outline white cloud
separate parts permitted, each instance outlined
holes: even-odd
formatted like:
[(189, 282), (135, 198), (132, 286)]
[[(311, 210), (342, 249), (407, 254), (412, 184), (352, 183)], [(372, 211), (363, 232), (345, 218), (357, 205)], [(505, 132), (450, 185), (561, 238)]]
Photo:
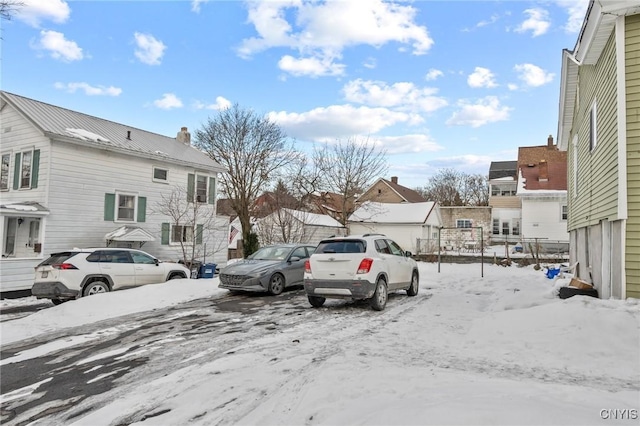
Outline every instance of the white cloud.
[(85, 94), (91, 96), (118, 96), (122, 93), (122, 89), (112, 86), (107, 87), (103, 86), (92, 86), (87, 83), (83, 82), (74, 82), (63, 84), (65, 83), (57, 82), (53, 85), (56, 89), (65, 90), (70, 93), (74, 93), (79, 90), (84, 91)]
[(514, 91), (519, 89), (518, 85), (513, 83), (509, 83), (507, 86), (510, 91)]
[(164, 54), (166, 47), (162, 41), (158, 40), (150, 34), (144, 34), (136, 32), (134, 35), (136, 45), (135, 56), (142, 62), (149, 65), (159, 65)]
[(433, 68), (429, 70), (425, 76), (425, 79), (428, 81), (436, 80), (439, 77), (443, 76), (443, 72), (437, 69), (433, 69)]
[(394, 83), (393, 85), (389, 85), (383, 82), (358, 79), (348, 82), (342, 89), (348, 101), (375, 106), (386, 107), (396, 107), (402, 109), (418, 110), (422, 111), (431, 112), (443, 107), (447, 105), (447, 101), (443, 98), (434, 96), (437, 91), (435, 88), (418, 88), (413, 83), (405, 82)]
[(566, 23), (564, 27), (566, 32), (575, 33), (579, 32), (582, 26), (586, 13), (589, 4), (589, 0), (556, 0), (557, 4), (561, 7), (567, 10), (568, 15), (569, 15)]
[[(257, 53), (275, 47), (285, 47), (298, 51), (302, 59), (296, 60), (290, 55), (281, 60), (281, 68), (303, 75), (307, 69), (311, 75), (336, 75), (337, 70), (330, 66), (327, 71), (318, 72), (317, 64), (332, 64), (334, 58), (340, 57), (344, 47), (360, 45), (369, 45), (377, 47), (393, 42), (411, 46), (413, 55), (425, 54), (433, 44), (426, 27), (418, 25), (414, 22), (417, 10), (410, 5), (386, 2), (381, 0), (359, 1), (340, 1), (330, 0), (324, 2), (289, 0), (277, 2), (250, 2), (248, 8), (248, 21), (253, 24), (258, 35), (244, 40), (238, 49), (238, 55), (247, 58)], [(309, 58), (315, 58), (316, 62), (308, 63)], [(295, 61), (304, 61), (301, 65)]]
[(324, 57), (320, 58), (316, 57), (310, 57), (297, 59), (289, 55), (284, 55), (278, 63), (278, 67), (282, 70), (294, 76), (301, 76), (305, 75), (313, 77), (326, 76), (334, 76), (343, 75), (345, 66), (344, 64), (338, 64), (333, 62), (334, 58), (328, 57)]
[(549, 73), (537, 66), (532, 64), (524, 63), (526, 64), (519, 64), (514, 67), (514, 70), (518, 72), (519, 74), (518, 78), (523, 81), (527, 85), (533, 87), (538, 87), (548, 83), (552, 81), (554, 77), (555, 73)]
[(16, 9), (15, 17), (20, 20), (34, 27), (39, 27), (42, 21), (49, 20), (59, 24), (64, 23), (68, 20), (71, 11), (67, 3), (62, 0), (20, 0), (23, 6)]
[(177, 108), (183, 107), (183, 103), (175, 94), (171, 93), (165, 93), (162, 98), (154, 101), (152, 104), (158, 108), (167, 110)]
[(408, 135), (390, 136), (372, 136), (370, 138), (376, 145), (385, 149), (388, 154), (416, 153), (425, 152), (433, 152), (445, 149), (436, 143), (430, 136), (422, 134), (406, 134)]
[(42, 30), (40, 33), (40, 40), (36, 43), (31, 44), (32, 48), (48, 51), (52, 58), (68, 62), (82, 60), (84, 56), (83, 51), (74, 41), (67, 40), (63, 34), (59, 32), (48, 30)]
[(350, 105), (333, 105), (328, 107), (321, 107), (302, 113), (272, 112), (268, 114), (269, 118), (279, 124), (290, 137), (302, 140), (325, 142), (356, 135), (372, 135), (383, 129), (399, 123), (417, 124), (423, 121), (420, 115), (393, 111), (386, 108), (355, 107)]
[(522, 12), (529, 16), (526, 20), (521, 23), (515, 30), (517, 32), (524, 32), (531, 31), (534, 37), (545, 34), (550, 27), (550, 23), (548, 13), (546, 10), (538, 8), (534, 8), (532, 9), (528, 9)]
[(367, 59), (363, 64), (364, 67), (370, 69), (375, 69), (377, 66), (377, 62), (375, 58), (369, 57), (371, 58), (367, 58)]
[(233, 104), (229, 100), (219, 95), (216, 99), (215, 103), (211, 104), (207, 104), (200, 102), (195, 102), (195, 109), (205, 109), (221, 111), (220, 110), (228, 109)]
[(497, 86), (495, 80), (495, 76), (489, 69), (481, 67), (476, 67), (473, 73), (468, 76), (467, 82), (470, 87), (475, 88), (492, 88)]
[(488, 96), (473, 103), (464, 100), (459, 102), (460, 109), (453, 114), (447, 121), (446, 124), (449, 125), (479, 127), (494, 122), (503, 121), (508, 119), (511, 108), (501, 105), (497, 97), (493, 96)]
[(199, 13), (201, 9), (201, 4), (207, 3), (210, 1), (208, 0), (192, 0), (191, 3), (191, 11), (196, 12), (194, 13)]

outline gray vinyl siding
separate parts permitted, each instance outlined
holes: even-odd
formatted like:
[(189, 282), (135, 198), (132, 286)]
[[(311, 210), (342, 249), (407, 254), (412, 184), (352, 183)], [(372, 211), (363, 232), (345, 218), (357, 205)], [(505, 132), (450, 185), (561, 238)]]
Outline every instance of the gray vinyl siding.
[[(579, 96), (574, 118), (574, 127), (578, 133), (578, 167), (577, 178), (578, 193), (576, 197), (570, 197), (569, 202), (570, 215), (568, 226), (570, 230), (595, 224), (604, 219), (611, 221), (618, 219), (617, 201), (618, 185), (616, 99), (616, 73), (615, 40), (612, 33), (597, 64), (593, 66), (587, 65), (581, 66), (579, 72)], [(597, 115), (597, 144), (594, 150), (590, 150), (590, 112), (595, 100)], [(569, 187), (573, 189), (574, 181), (573, 158), (569, 158)]]
[(640, 15), (634, 15), (626, 18), (625, 29), (625, 58), (626, 89), (627, 151), (627, 180), (628, 202), (628, 217), (626, 231), (626, 289), (627, 297), (640, 298)]

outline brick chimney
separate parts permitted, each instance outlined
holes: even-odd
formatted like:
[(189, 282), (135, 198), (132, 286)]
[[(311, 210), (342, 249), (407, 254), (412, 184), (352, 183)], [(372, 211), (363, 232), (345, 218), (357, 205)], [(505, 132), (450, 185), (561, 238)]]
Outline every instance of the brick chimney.
[(190, 134), (187, 129), (187, 127), (182, 127), (180, 132), (178, 132), (176, 138), (178, 141), (183, 143), (187, 145), (191, 145), (190, 138)]
[(548, 181), (548, 164), (545, 160), (541, 160), (539, 163), (539, 170), (538, 179), (540, 182), (544, 182)]
[(549, 135), (548, 140), (547, 148), (550, 150), (551, 150), (555, 149), (554, 140), (552, 135)]
[(392, 176), (391, 178), (391, 182), (395, 184), (398, 184), (398, 177), (396, 176)]

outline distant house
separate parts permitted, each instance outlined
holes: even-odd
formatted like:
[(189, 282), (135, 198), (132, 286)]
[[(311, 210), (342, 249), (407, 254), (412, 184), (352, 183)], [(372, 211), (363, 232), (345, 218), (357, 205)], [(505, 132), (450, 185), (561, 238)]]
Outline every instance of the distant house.
[(382, 178), (380, 178), (361, 195), (356, 199), (356, 204), (359, 205), (367, 201), (382, 203), (417, 203), (428, 202), (425, 198), (416, 191), (398, 184), (398, 178), (394, 176), (389, 180)]
[(498, 162), (491, 162), (489, 173), (489, 186), (490, 190), (489, 205), (491, 208), (491, 236), (493, 242), (520, 242), (521, 213), (521, 199), (517, 197), (518, 161), (500, 161)]
[(591, 0), (574, 50), (563, 50), (559, 108), (558, 146), (568, 152), (568, 225), (571, 263), (577, 263), (577, 277), (594, 284), (602, 298), (640, 298), (640, 114), (640, 66), (640, 3), (630, 1), (595, 1)]
[(521, 201), (521, 236), (526, 245), (530, 243), (538, 244), (544, 253), (568, 253), (569, 241), (569, 235), (567, 229), (567, 169), (566, 152), (559, 150), (554, 144), (553, 137), (549, 135), (546, 146), (520, 147), (518, 153), (518, 167), (519, 173), (517, 195)]
[(255, 228), (261, 246), (273, 244), (295, 242), (317, 244), (323, 239), (332, 236), (342, 236), (346, 235), (346, 228), (339, 222), (330, 216), (296, 210), (285, 208), (281, 208), (268, 215), (263, 218), (256, 220)]
[(434, 202), (408, 203), (382, 203), (366, 201), (349, 217), (347, 224), (350, 234), (380, 233), (386, 235), (399, 244), (404, 250), (408, 250), (414, 253), (424, 252), (437, 242), (438, 230), (442, 225), (442, 218), (438, 204)]
[[(482, 236), (483, 245), (488, 246), (491, 242), (492, 238), (491, 231), (491, 218), (492, 208), (487, 206), (439, 206), (442, 219), (442, 226), (448, 229), (442, 229), (440, 237), (440, 246), (444, 249), (465, 249), (465, 243), (467, 247), (479, 248)], [(482, 231), (476, 229), (482, 227)]]
[[(189, 132), (184, 127), (174, 139), (2, 91), (0, 95), (0, 126), (2, 163), (0, 185), (0, 242), (3, 248), (0, 263), (0, 291), (31, 289), (35, 266), (52, 253), (76, 247), (125, 246), (140, 247), (161, 259), (177, 261), (182, 258), (181, 245), (193, 247), (200, 253), (209, 252), (208, 259), (218, 263), (226, 263), (226, 250), (216, 250), (217, 243), (226, 239), (227, 227), (215, 217), (215, 205), (217, 177), (224, 169), (205, 154), (191, 146)], [(162, 211), (171, 197), (201, 212), (202, 221), (195, 223), (173, 217)]]
[(305, 205), (311, 212), (330, 216), (339, 221), (342, 219), (344, 210), (348, 212), (353, 210), (354, 202), (353, 198), (345, 200), (340, 194), (326, 191), (312, 193), (305, 197)]

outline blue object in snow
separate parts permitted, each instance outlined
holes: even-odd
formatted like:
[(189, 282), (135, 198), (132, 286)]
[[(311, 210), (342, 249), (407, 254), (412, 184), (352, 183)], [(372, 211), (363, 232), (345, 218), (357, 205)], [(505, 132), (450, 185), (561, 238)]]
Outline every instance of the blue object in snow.
[(552, 279), (559, 274), (560, 270), (559, 268), (555, 269), (556, 268), (549, 268), (546, 273), (547, 278)]

